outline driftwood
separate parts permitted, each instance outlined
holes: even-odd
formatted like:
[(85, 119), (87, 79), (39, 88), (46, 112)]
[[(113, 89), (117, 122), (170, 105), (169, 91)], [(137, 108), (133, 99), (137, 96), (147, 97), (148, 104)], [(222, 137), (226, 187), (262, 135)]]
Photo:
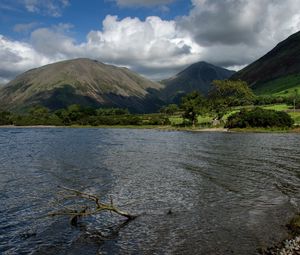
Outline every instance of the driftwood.
[[(52, 216), (70, 216), (70, 223), (73, 225), (77, 225), (78, 220), (82, 217), (93, 215), (100, 213), (104, 211), (110, 211), (111, 213), (115, 213), (121, 216), (126, 217), (128, 221), (135, 219), (137, 216), (128, 213), (121, 210), (114, 206), (112, 198), (109, 204), (103, 203), (101, 202), (99, 197), (93, 194), (82, 192), (74, 189), (63, 187), (59, 187), (64, 190), (63, 197), (64, 200), (69, 199), (80, 199), (82, 203), (84, 201), (89, 205), (78, 205), (74, 208), (70, 208), (65, 206), (60, 210), (52, 212), (47, 215)], [(87, 202), (93, 202), (91, 205)]]

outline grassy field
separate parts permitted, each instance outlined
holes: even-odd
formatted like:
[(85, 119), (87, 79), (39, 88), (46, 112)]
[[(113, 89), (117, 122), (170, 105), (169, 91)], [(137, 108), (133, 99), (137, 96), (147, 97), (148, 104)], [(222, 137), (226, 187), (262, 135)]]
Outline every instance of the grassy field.
[(175, 116), (170, 116), (169, 119), (171, 123), (171, 125), (178, 125), (182, 123), (183, 122), (183, 118), (179, 115), (173, 115)]
[(255, 94), (260, 95), (264, 95), (283, 96), (292, 96), (295, 94), (295, 90), (296, 88), (300, 94), (300, 75), (291, 75), (281, 78), (265, 83), (262, 88), (259, 88), (254, 90)]
[(262, 108), (270, 110), (283, 111), (289, 110), (291, 108), (286, 104), (272, 104), (274, 105), (270, 105), (262, 106)]
[[(287, 111), (291, 116), (294, 120), (296, 125), (300, 125), (300, 112), (293, 112), (291, 108), (291, 107), (286, 104), (272, 104), (274, 105), (269, 105), (261, 106), (262, 108), (271, 110), (282, 111)], [(223, 117), (223, 121), (226, 121), (229, 116), (239, 111), (244, 108), (245, 108), (249, 109), (255, 107), (253, 106), (245, 106), (241, 107), (235, 107), (231, 110), (226, 113)], [(202, 125), (213, 122), (213, 116), (206, 115), (208, 116), (198, 116), (198, 125)], [(183, 118), (179, 115), (175, 115), (169, 117), (171, 124), (172, 125), (178, 125), (182, 123), (183, 122)]]
[(300, 112), (289, 112), (289, 113), (294, 120), (295, 121), (295, 125), (300, 125)]
[[(204, 116), (198, 116), (198, 124), (202, 125), (207, 123), (211, 123), (213, 119), (213, 117), (208, 115)], [(183, 120), (183, 119), (180, 115), (176, 115), (174, 116), (170, 116), (169, 119), (171, 123), (171, 125), (178, 125), (182, 124)]]

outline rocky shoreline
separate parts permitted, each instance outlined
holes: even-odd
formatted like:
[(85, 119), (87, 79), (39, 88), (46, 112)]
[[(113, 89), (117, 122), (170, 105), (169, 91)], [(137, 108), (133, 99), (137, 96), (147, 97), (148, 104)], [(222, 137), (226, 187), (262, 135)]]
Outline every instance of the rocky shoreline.
[(300, 236), (299, 236), (294, 237), (294, 238), (283, 241), (280, 245), (266, 249), (266, 250), (260, 252), (260, 254), (267, 255), (300, 255)]
[(300, 255), (300, 214), (297, 214), (287, 225), (287, 227), (291, 235), (291, 238), (285, 240), (277, 245), (274, 246), (260, 251), (260, 254), (265, 255)]

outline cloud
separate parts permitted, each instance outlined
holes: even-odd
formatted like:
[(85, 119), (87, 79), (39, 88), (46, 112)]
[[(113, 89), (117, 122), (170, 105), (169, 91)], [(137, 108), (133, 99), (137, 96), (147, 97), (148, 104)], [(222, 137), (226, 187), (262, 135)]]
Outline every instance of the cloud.
[[(167, 78), (191, 64), (202, 60), (226, 67), (236, 69), (250, 63), (270, 50), (279, 42), (300, 29), (300, 12), (298, 6), (300, 0), (221, 0), (192, 0), (192, 8), (188, 15), (171, 20), (165, 20), (155, 16), (148, 17), (144, 20), (129, 17), (120, 19), (116, 16), (107, 15), (103, 21), (102, 29), (93, 30), (88, 33), (85, 41), (78, 43), (72, 36), (72, 24), (59, 24), (55, 26), (35, 29), (26, 43), (18, 41), (13, 41), (1, 36), (0, 45), (0, 79), (11, 79), (15, 75), (28, 69), (60, 60), (82, 57), (86, 57), (112, 64), (127, 67), (153, 79)], [(155, 4), (165, 4), (170, 1), (150, 1)], [(132, 4), (136, 1), (120, 1), (120, 4)], [(149, 4), (149, 1), (138, 1), (144, 4)]]
[(288, 0), (284, 1), (278, 0), (221, 0), (192, 0), (193, 8), (188, 15), (177, 21), (182, 30), (188, 31), (195, 41), (201, 46), (206, 48), (204, 57), (208, 57), (208, 61), (214, 59), (218, 64), (227, 63), (238, 65), (243, 65), (252, 61), (273, 47), (277, 43), (300, 29), (300, 21), (299, 0)]
[(63, 9), (69, 5), (70, 4), (68, 0), (23, 0), (23, 3), (25, 7), (28, 12), (37, 13), (44, 15), (47, 15), (55, 17), (60, 17), (62, 14)]
[(1, 35), (0, 36), (0, 57), (1, 61), (0, 62), (0, 82), (7, 81), (13, 78), (18, 74), (26, 70), (49, 63), (51, 60), (43, 55), (38, 53), (30, 44), (17, 41), (13, 41), (8, 39)]
[(176, 23), (173, 21), (165, 21), (156, 16), (149, 17), (144, 21), (142, 21), (137, 18), (126, 18), (122, 20), (118, 20), (117, 16), (112, 16), (108, 15), (103, 22), (103, 31), (92, 31), (88, 34), (86, 47), (88, 51), (98, 52), (100, 57), (101, 56), (108, 60), (122, 61), (123, 63), (134, 62), (138, 62), (148, 66), (163, 66), (167, 64), (172, 60), (177, 57), (179, 62), (183, 60), (181, 57), (193, 55), (194, 51), (193, 47), (198, 45), (193, 44), (185, 34), (180, 32), (176, 28)]
[(13, 28), (14, 31), (18, 33), (27, 33), (31, 31), (33, 29), (39, 25), (40, 24), (36, 22), (33, 22), (29, 23), (24, 23), (16, 24)]
[(168, 4), (174, 2), (174, 0), (113, 0), (116, 1), (117, 5), (123, 7), (130, 7), (135, 6), (133, 7), (140, 6), (144, 6), (148, 7), (158, 5), (163, 5)]
[(45, 56), (50, 59), (55, 59), (59, 60), (83, 56), (85, 52), (81, 50), (80, 46), (76, 44), (74, 39), (66, 35), (66, 32), (73, 26), (69, 24), (60, 24), (51, 28), (41, 28), (37, 29), (31, 33), (30, 41), (32, 46), (36, 52)]
[(198, 60), (200, 49), (197, 44), (193, 43), (188, 36), (177, 30), (175, 21), (165, 21), (157, 17), (148, 17), (144, 22), (136, 18), (127, 18), (120, 20), (115, 16), (107, 16), (103, 22), (103, 31), (91, 31), (88, 35), (85, 47), (87, 52), (93, 53), (93, 56), (98, 56), (100, 60), (119, 65), (125, 65), (136, 71), (154, 79), (158, 79), (162, 77), (164, 72), (166, 75), (174, 73), (174, 69), (179, 70), (180, 68)]
[(49, 28), (41, 28), (37, 29), (31, 33), (30, 44), (36, 53), (44, 55), (48, 59), (67, 59), (81, 57), (87, 57), (111, 64), (128, 67), (152, 78), (157, 79), (162, 77), (163, 73), (172, 74), (181, 68), (198, 60), (201, 49), (187, 36), (183, 33), (177, 30), (175, 21), (165, 21), (158, 17), (149, 17), (143, 21), (137, 18), (126, 18), (119, 20), (117, 16), (112, 16), (108, 15), (103, 22), (103, 29), (91, 31), (87, 34), (86, 42), (79, 44), (71, 37), (67, 35), (67, 30), (71, 29), (72, 26), (68, 24), (62, 24)]
[(7, 3), (3, 0), (4, 1), (0, 3), (0, 10), (11, 11), (16, 12), (20, 12), (20, 10), (16, 7), (12, 5), (10, 4), (12, 3), (7, 2)]

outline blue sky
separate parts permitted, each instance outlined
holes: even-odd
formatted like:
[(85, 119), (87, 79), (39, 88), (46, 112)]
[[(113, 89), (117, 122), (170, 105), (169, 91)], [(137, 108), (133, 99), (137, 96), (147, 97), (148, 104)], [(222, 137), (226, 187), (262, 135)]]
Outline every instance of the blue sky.
[(83, 57), (96, 59), (103, 62), (120, 66), (125, 66), (145, 76), (155, 80), (167, 78), (191, 64), (200, 61), (206, 61), (210, 63), (232, 69), (238, 69), (250, 63), (267, 52), (279, 42), (291, 34), (300, 30), (300, 15), (299, 0), (148, 0), (12, 0), (0, 0), (0, 84), (6, 83), (17, 75), (29, 69), (62, 60)]
[[(144, 5), (130, 4), (126, 4), (122, 5), (113, 0), (75, 0), (63, 1), (49, 1), (56, 6), (55, 10), (48, 10), (47, 4), (38, 4), (39, 1), (27, 1), (28, 5), (26, 8), (26, 1), (22, 1), (0, 0), (0, 7), (1, 32), (12, 39), (24, 39), (34, 29), (40, 27), (49, 27), (54, 26), (60, 23), (68, 24), (72, 25), (72, 33), (78, 42), (84, 41), (87, 33), (91, 30), (102, 29), (102, 22), (108, 14), (112, 15), (116, 15), (121, 19), (128, 17), (137, 17), (142, 20), (149, 16), (158, 16), (165, 20), (172, 20), (179, 16), (187, 15), (191, 7), (191, 3), (185, 0), (180, 0), (172, 1), (161, 4), (148, 4)], [(36, 2), (37, 10), (30, 10), (30, 2), (33, 6)], [(42, 3), (48, 0), (41, 0)]]

